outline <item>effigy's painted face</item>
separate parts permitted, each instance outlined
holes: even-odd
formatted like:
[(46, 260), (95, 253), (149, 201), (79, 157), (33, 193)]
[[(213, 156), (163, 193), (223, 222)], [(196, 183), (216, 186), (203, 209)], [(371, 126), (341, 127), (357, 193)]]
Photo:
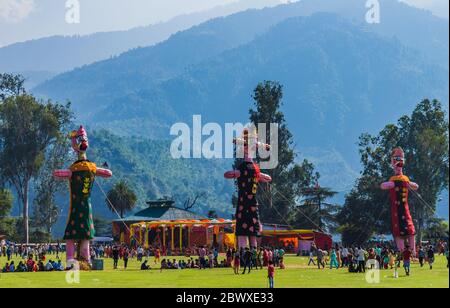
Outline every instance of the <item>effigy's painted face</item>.
[(79, 130), (78, 131), (74, 131), (71, 133), (72, 147), (75, 152), (80, 153), (85, 153), (87, 150), (89, 146), (88, 140), (87, 133), (83, 126), (80, 126)]
[(238, 146), (242, 147), (244, 154), (244, 158), (247, 159), (251, 158), (251, 156), (255, 153), (257, 146), (257, 136), (255, 133), (251, 133), (247, 127), (243, 131), (242, 136), (239, 138), (234, 139), (234, 143)]
[(405, 164), (405, 156), (404, 152), (401, 148), (397, 148), (393, 150), (392, 154), (391, 163), (394, 170), (396, 174), (400, 174), (402, 171)]

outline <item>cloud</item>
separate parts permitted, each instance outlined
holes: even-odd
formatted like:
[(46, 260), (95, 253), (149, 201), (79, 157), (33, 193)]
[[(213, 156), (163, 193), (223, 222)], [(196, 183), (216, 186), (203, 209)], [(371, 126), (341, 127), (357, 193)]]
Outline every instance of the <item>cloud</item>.
[(19, 22), (28, 17), (33, 10), (35, 6), (35, 0), (0, 0), (0, 22), (10, 22), (15, 23)]

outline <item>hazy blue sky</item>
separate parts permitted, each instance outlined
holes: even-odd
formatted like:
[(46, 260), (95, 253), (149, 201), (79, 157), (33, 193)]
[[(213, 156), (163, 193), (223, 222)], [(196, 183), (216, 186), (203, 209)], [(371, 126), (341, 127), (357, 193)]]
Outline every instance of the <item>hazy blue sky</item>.
[[(66, 24), (66, 2), (72, 0), (0, 0), (0, 46), (16, 42), (58, 34), (70, 35), (77, 34), (87, 34), (101, 31), (122, 30), (167, 20), (177, 15), (207, 10), (216, 6), (228, 4), (239, 0), (80, 0), (80, 24)], [(401, 0), (431, 10), (437, 15), (448, 17), (449, 0)], [(281, 3), (289, 0), (280, 0)]]

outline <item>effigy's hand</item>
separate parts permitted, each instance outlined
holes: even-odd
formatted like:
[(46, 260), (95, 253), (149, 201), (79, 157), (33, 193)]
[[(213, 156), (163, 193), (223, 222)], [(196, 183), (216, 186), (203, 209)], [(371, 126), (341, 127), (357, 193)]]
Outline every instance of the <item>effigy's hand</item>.
[(69, 179), (72, 175), (72, 174), (71, 170), (57, 170), (53, 171), (53, 176), (58, 179)]
[(409, 184), (409, 188), (413, 190), (413, 191), (417, 191), (419, 189), (419, 185), (418, 184), (414, 182), (410, 182)]
[(391, 181), (386, 182), (382, 183), (380, 187), (381, 187), (382, 190), (389, 190), (395, 188), (395, 183)]
[(97, 168), (96, 173), (97, 176), (104, 178), (109, 178), (113, 176), (111, 175), (113, 175), (111, 170), (102, 168)]
[(239, 178), (241, 174), (239, 170), (234, 170), (232, 171), (227, 171), (224, 175), (225, 178), (228, 179), (232, 179)]
[(259, 180), (264, 183), (268, 183), (272, 182), (272, 177), (266, 174), (262, 173), (260, 174), (260, 178)]

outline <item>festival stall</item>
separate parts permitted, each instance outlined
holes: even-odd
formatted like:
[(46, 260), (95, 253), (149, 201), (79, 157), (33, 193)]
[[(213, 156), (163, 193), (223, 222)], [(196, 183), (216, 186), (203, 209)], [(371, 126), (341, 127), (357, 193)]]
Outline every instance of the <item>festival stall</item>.
[(179, 220), (157, 221), (143, 222), (132, 224), (129, 229), (129, 236), (125, 233), (123, 240), (124, 243), (139, 245), (146, 248), (151, 247), (160, 247), (164, 250), (169, 249), (173, 252), (177, 251), (181, 252), (188, 248), (196, 246), (214, 246), (223, 251), (229, 244), (235, 244), (229, 233), (233, 233), (234, 222), (230, 220), (220, 219), (205, 219), (201, 220)]
[(309, 252), (314, 243), (317, 248), (327, 250), (332, 247), (332, 236), (327, 234), (312, 230), (278, 230), (264, 230), (262, 233), (262, 245), (265, 246), (284, 247), (285, 250), (289, 252)]

